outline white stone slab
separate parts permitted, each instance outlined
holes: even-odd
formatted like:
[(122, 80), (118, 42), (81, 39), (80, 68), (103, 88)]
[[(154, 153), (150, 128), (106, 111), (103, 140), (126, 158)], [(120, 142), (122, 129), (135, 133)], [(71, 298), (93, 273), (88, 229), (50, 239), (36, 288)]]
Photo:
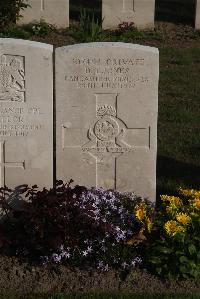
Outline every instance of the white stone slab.
[(196, 0), (196, 12), (195, 23), (195, 27), (196, 29), (200, 29), (200, 0)]
[(106, 188), (115, 188), (122, 191), (133, 191), (142, 196), (148, 197), (155, 202), (156, 183), (157, 122), (159, 60), (158, 49), (131, 44), (115, 43), (94, 43), (63, 47), (56, 50), (56, 93), (57, 144), (57, 178), (66, 181), (73, 179), (75, 183), (87, 186), (100, 186)]
[(51, 187), (53, 183), (53, 83), (53, 65), (52, 61), (53, 47), (49, 45), (35, 42), (12, 39), (0, 39), (0, 187), (6, 186), (13, 187), (23, 184), (27, 184), (31, 185), (36, 184), (41, 188), (46, 187)]
[(129, 22), (127, 23), (133, 22), (135, 26), (142, 29), (147, 28), (153, 28), (154, 26), (155, 3), (155, 0), (102, 0), (102, 5), (103, 29), (114, 29), (118, 27), (118, 25), (124, 22)]
[(24, 17), (19, 20), (19, 24), (24, 24), (29, 23), (35, 21), (39, 21), (43, 18), (47, 23), (52, 24), (59, 28), (64, 28), (69, 26), (69, 0), (28, 0), (27, 2), (31, 7), (26, 8), (25, 10), (21, 11), (21, 15)]

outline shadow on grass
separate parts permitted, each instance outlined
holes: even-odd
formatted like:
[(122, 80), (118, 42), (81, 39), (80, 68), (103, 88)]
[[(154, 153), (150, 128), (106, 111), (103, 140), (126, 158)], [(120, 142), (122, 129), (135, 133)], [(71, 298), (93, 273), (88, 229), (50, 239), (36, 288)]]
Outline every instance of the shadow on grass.
[(81, 9), (85, 9), (90, 16), (91, 16), (94, 14), (95, 19), (100, 21), (102, 17), (101, 11), (102, 1), (103, 0), (70, 0), (70, 19), (72, 19), (78, 21), (79, 19)]
[(155, 17), (156, 20), (159, 21), (172, 22), (178, 24), (185, 24), (194, 26), (195, 20), (196, 0), (156, 0)]
[(163, 156), (158, 155), (157, 162), (157, 193), (158, 197), (162, 194), (171, 194), (175, 195), (175, 194), (177, 190), (180, 186), (190, 188), (194, 188), (198, 189), (199, 188), (199, 184), (200, 166), (192, 165), (183, 162), (177, 161), (175, 159)]
[[(196, 0), (155, 0), (155, 20), (157, 21), (172, 22), (176, 24), (181, 24), (194, 26), (195, 20)], [(70, 19), (78, 21), (79, 19), (81, 9), (85, 9), (87, 13), (91, 16), (94, 14), (95, 20), (102, 20), (102, 0), (70, 0)]]
[[(172, 22), (178, 24), (182, 23), (183, 24), (194, 25), (195, 20), (196, 0), (155, 0), (155, 20), (160, 21)], [(86, 9), (87, 13), (90, 15), (94, 14), (95, 18), (101, 20), (102, 16), (102, 0), (70, 0), (70, 19), (79, 21), (80, 9)]]

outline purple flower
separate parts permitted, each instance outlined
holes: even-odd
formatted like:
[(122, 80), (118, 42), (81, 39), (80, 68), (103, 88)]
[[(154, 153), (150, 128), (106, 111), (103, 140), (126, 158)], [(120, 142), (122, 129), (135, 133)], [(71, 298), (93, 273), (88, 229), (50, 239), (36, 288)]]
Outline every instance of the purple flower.
[(83, 251), (82, 254), (85, 258), (88, 254), (88, 251), (86, 250), (87, 251)]
[(70, 253), (66, 251), (62, 251), (60, 255), (62, 259), (63, 258), (67, 258), (66, 259), (70, 258), (71, 254)]
[(87, 251), (89, 253), (93, 252), (92, 251), (92, 247), (90, 246), (88, 246)]
[(109, 272), (109, 268), (108, 264), (104, 266), (103, 271), (107, 272), (108, 270)]
[(99, 269), (106, 272), (110, 269), (109, 268), (108, 264), (104, 265), (103, 261), (99, 261), (99, 263), (97, 265), (97, 269)]
[(59, 255), (55, 253), (53, 254), (52, 255), (52, 260), (56, 263), (60, 263), (61, 261), (61, 257), (62, 259), (61, 255)]
[(122, 266), (123, 269), (127, 269), (129, 265), (125, 262), (123, 262), (121, 266)]
[(142, 259), (140, 257), (136, 257), (131, 263), (131, 264), (134, 268), (136, 265), (141, 265), (142, 263)]
[(40, 256), (41, 263), (42, 265), (46, 265), (49, 261), (49, 257), (47, 256)]

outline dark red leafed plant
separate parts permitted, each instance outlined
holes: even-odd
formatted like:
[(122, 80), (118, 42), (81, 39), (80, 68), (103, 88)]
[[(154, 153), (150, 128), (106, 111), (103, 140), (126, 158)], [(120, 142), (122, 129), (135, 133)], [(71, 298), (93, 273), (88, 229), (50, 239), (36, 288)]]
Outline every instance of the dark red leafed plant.
[(123, 22), (119, 24), (118, 27), (118, 31), (122, 32), (122, 33), (129, 30), (134, 28), (134, 22)]
[[(142, 222), (137, 219), (133, 214), (134, 208), (143, 199), (137, 197), (133, 194), (125, 194), (111, 190), (105, 190), (102, 188), (92, 188), (88, 189), (82, 186), (78, 186), (72, 187), (72, 181), (65, 185), (62, 181), (58, 181), (55, 188), (49, 190), (45, 189), (39, 192), (36, 185), (31, 188), (27, 186), (21, 186), (12, 191), (6, 188), (0, 188), (1, 199), (0, 203), (5, 218), (2, 224), (3, 231), (9, 243), (8, 242), (11, 254), (26, 255), (32, 258), (40, 259), (43, 263), (52, 262), (58, 263), (63, 262), (73, 266), (93, 266), (103, 270), (108, 270), (109, 267), (120, 267), (124, 269), (128, 269), (140, 261), (140, 254), (145, 238), (140, 237), (143, 233), (142, 226)], [(132, 242), (128, 242), (131, 238)]]

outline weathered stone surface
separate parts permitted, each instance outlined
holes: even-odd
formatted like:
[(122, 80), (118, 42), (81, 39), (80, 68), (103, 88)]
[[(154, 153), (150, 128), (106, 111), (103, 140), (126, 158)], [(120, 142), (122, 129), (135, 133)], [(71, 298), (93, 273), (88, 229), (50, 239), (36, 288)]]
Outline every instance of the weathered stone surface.
[(113, 29), (118, 27), (118, 25), (124, 22), (129, 22), (127, 23), (133, 22), (136, 27), (141, 28), (153, 28), (154, 26), (155, 0), (102, 0), (102, 6), (103, 28), (106, 29)]
[(12, 39), (0, 39), (0, 187), (6, 186), (13, 187), (23, 184), (36, 184), (40, 187), (48, 187), (52, 186), (53, 180), (53, 108), (53, 68), (52, 59), (53, 47), (48, 45), (35, 42)]
[(196, 0), (196, 12), (195, 23), (195, 27), (196, 29), (200, 29), (200, 0)]
[(24, 24), (29, 23), (35, 21), (39, 21), (43, 19), (48, 23), (52, 24), (59, 28), (64, 28), (69, 26), (69, 0), (28, 0), (28, 2), (27, 2), (31, 7), (26, 8), (25, 10), (21, 11), (21, 15), (24, 17), (19, 20), (19, 24)]
[(153, 201), (155, 200), (156, 182), (157, 121), (158, 99), (158, 90), (159, 58), (158, 49), (136, 45), (119, 43), (94, 43), (63, 47), (56, 50), (56, 91), (57, 101), (56, 105), (57, 133), (57, 178), (66, 181), (73, 179), (76, 184), (82, 184), (88, 186), (100, 186), (106, 188), (115, 188), (122, 191), (133, 191), (142, 196), (148, 197)]

